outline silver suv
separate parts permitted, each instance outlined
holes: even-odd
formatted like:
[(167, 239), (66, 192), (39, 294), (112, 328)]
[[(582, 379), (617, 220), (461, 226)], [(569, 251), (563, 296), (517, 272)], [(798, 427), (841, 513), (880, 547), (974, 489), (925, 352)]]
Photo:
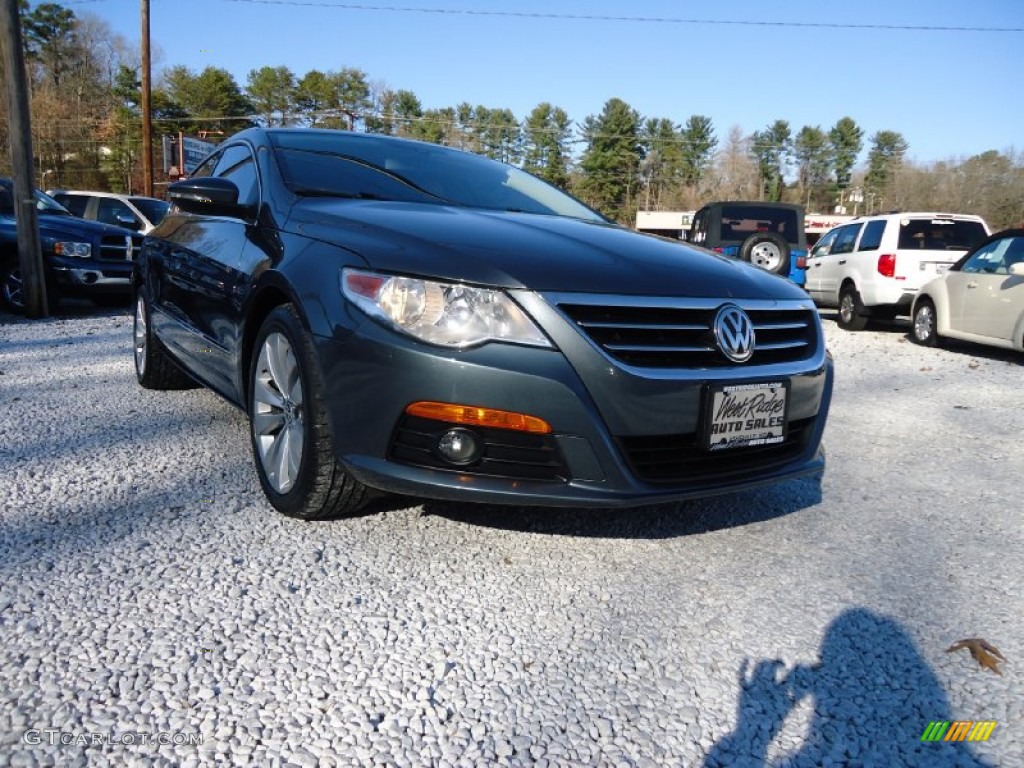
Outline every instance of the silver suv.
[(918, 291), (926, 282), (943, 273), (968, 250), (988, 236), (989, 230), (984, 220), (973, 214), (919, 213), (890, 213), (863, 217), (831, 230), (822, 237), (809, 253), (805, 289), (819, 306), (838, 307), (838, 325), (849, 331), (863, 330), (870, 318), (889, 320), (900, 314), (907, 315)]
[(47, 193), (76, 216), (134, 230), (142, 234), (148, 234), (163, 219), (169, 208), (169, 203), (163, 200), (142, 196), (103, 192), (68, 190), (52, 190)]

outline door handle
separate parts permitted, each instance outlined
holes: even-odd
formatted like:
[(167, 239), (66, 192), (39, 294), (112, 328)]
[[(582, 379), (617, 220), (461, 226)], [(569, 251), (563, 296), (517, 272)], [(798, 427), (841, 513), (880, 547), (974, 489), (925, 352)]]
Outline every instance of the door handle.
[(978, 287), (978, 283), (974, 281), (970, 281), (966, 286), (967, 289), (973, 289)]
[(847, 262), (847, 260), (843, 259), (841, 260), (839, 260), (838, 263), (840, 265), (845, 265)]

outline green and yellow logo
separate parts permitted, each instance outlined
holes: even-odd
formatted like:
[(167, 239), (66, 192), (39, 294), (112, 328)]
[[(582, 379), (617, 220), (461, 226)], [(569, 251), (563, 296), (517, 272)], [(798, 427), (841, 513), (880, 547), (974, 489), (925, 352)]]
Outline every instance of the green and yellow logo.
[(920, 738), (922, 742), (987, 741), (997, 725), (997, 721), (931, 721)]

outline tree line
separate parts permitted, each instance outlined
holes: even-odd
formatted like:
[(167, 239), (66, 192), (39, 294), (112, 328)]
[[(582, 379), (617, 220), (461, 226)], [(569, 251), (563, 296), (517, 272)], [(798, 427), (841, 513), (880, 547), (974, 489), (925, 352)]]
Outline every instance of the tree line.
[[(734, 125), (720, 138), (711, 117), (695, 113), (682, 125), (666, 117), (643, 116), (621, 98), (610, 98), (599, 112), (576, 122), (559, 106), (543, 102), (522, 119), (505, 107), (467, 104), (426, 108), (412, 90), (394, 89), (353, 66), (296, 74), (283, 64), (251, 70), (242, 86), (223, 68), (209, 66), (198, 72), (181, 65), (165, 69), (156, 81), (151, 100), (152, 121), (157, 134), (187, 133), (215, 139), (255, 125), (335, 128), (400, 136), (456, 147), (522, 167), (574, 195), (611, 218), (630, 225), (637, 209), (688, 211), (711, 199), (759, 199), (802, 203), (809, 211), (828, 212), (845, 203), (848, 213), (894, 209), (944, 210), (982, 214), (995, 228), (1020, 222), (1024, 202), (1024, 157), (1008, 149), (926, 165), (907, 160), (908, 142), (898, 131), (885, 129), (867, 135), (852, 117), (843, 117), (832, 126), (792, 126), (783, 118), (749, 134)], [(138, 53), (100, 19), (48, 2), (33, 7), (21, 0), (22, 24), (33, 120), (33, 138), (39, 186), (137, 191), (141, 186), (141, 97)], [(0, 106), (0, 173), (10, 174), (6, 103)], [(857, 162), (866, 148), (866, 162)]]

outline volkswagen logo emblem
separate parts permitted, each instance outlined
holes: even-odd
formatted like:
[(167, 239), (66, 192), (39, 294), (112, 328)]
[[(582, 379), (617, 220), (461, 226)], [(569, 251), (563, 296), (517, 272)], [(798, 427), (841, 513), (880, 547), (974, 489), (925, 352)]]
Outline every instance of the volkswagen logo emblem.
[(745, 362), (752, 357), (755, 347), (755, 334), (753, 325), (749, 317), (742, 309), (735, 305), (727, 304), (720, 308), (715, 318), (713, 328), (717, 345), (729, 360), (739, 363)]

